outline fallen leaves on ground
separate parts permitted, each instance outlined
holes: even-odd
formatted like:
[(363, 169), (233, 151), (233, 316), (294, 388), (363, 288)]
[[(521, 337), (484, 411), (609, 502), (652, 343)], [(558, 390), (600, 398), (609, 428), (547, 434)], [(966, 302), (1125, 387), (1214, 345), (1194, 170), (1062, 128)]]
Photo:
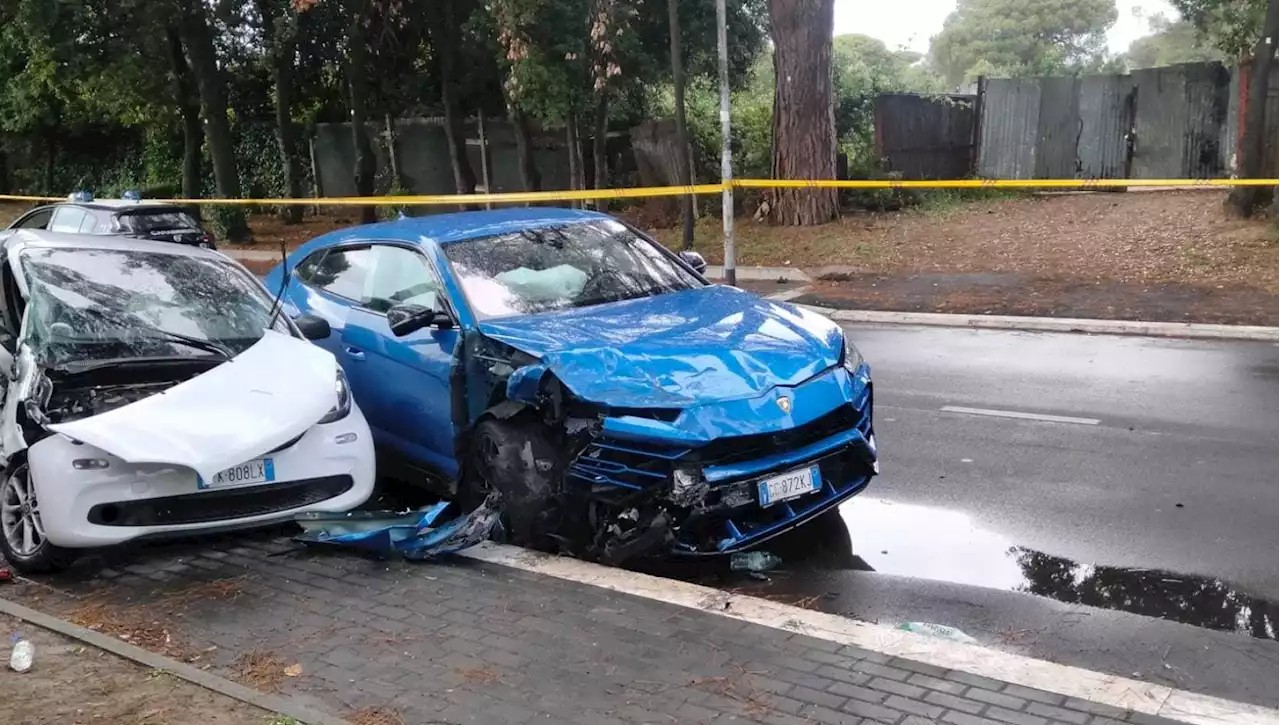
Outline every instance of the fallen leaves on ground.
[(367, 707), (354, 712), (346, 718), (353, 725), (406, 725), (405, 721), (396, 710), (390, 708), (374, 707)]
[(264, 650), (256, 650), (242, 653), (232, 664), (235, 679), (241, 683), (263, 692), (274, 692), (278, 691), (289, 668), (281, 658), (273, 652)]
[(203, 655), (173, 636), (169, 624), (155, 619), (155, 612), (148, 607), (140, 606), (118, 605), (103, 601), (91, 601), (77, 607), (67, 614), (70, 621), (91, 630), (112, 636), (130, 644), (188, 663), (199, 661)]

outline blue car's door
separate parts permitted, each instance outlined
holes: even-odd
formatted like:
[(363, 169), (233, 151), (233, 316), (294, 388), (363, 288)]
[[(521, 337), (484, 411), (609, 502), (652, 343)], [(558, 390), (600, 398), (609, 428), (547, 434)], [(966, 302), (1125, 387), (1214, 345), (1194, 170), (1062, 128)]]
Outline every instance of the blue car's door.
[[(288, 301), (302, 313), (312, 314), (323, 318), (330, 324), (332, 335), (316, 343), (333, 353), (344, 370), (350, 374), (349, 364), (341, 338), (352, 309), (359, 304), (371, 266), (373, 253), (369, 244), (325, 248), (313, 253), (299, 262), (292, 276), (287, 295)], [(365, 401), (359, 401), (359, 405), (364, 409)]]
[(451, 415), (450, 372), (459, 335), (456, 329), (425, 328), (399, 338), (390, 331), (385, 314), (393, 305), (435, 303), (443, 292), (441, 282), (425, 256), (416, 249), (388, 244), (375, 244), (370, 247), (370, 264), (358, 305), (351, 307), (340, 336), (346, 370), (353, 394), (380, 441), (416, 461), (427, 464), (449, 477), (457, 476), (458, 468), (454, 455), (454, 431)]

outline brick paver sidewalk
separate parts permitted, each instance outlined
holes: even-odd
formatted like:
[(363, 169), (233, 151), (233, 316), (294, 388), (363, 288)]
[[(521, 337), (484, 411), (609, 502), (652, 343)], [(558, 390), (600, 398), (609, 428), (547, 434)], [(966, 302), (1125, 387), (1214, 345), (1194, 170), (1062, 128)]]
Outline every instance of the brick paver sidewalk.
[[(198, 663), (262, 689), (277, 688), (333, 715), (387, 723), (721, 723), (949, 723), (953, 725), (1104, 725), (1165, 723), (1169, 721), (833, 643), (827, 641), (510, 568), (461, 559), (435, 564), (375, 561), (347, 554), (301, 551), (285, 537), (261, 536), (145, 550), (95, 571), (0, 590), (0, 595)], [(290, 665), (300, 665), (301, 675), (285, 676)]]

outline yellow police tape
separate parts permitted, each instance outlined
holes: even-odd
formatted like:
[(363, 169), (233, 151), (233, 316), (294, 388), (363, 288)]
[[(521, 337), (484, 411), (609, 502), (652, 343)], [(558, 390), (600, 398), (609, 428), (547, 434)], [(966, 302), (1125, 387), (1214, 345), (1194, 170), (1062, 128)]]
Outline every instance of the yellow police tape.
[[(1280, 179), (1046, 179), (1024, 180), (987, 179), (927, 180), (800, 180), (736, 179), (726, 184), (719, 183), (684, 186), (646, 187), (616, 189), (489, 193), (457, 195), (408, 195), (361, 197), (244, 199), (236, 198), (167, 199), (162, 201), (195, 205), (233, 205), (418, 206), (620, 199), (719, 194), (726, 188), (767, 188), (908, 189), (943, 188), (947, 189), (990, 188), (1059, 189), (1096, 189), (1172, 187), (1190, 188), (1280, 185)], [(0, 201), (27, 202), (61, 201), (66, 197), (0, 195)]]

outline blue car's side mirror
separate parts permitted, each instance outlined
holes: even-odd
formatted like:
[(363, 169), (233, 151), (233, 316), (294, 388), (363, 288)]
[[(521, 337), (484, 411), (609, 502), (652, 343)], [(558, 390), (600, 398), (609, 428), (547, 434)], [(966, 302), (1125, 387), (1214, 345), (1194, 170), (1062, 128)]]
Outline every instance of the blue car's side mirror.
[(388, 325), (395, 336), (402, 337), (424, 327), (433, 326), (445, 329), (453, 327), (453, 321), (448, 313), (432, 305), (410, 304), (402, 304), (391, 307), (386, 313)]
[(700, 253), (690, 250), (685, 250), (678, 253), (681, 259), (696, 272), (701, 275), (704, 274), (707, 268), (707, 263), (704, 257)]

